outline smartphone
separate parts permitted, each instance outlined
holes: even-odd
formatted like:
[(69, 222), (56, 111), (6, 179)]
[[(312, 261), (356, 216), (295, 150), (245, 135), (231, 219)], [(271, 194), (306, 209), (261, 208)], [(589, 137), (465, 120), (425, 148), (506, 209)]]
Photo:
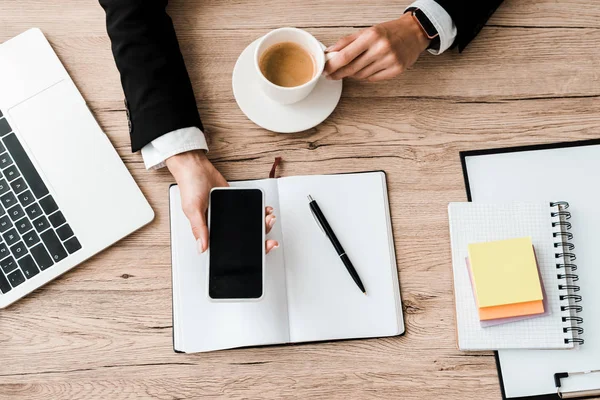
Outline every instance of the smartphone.
[(264, 192), (259, 188), (215, 188), (210, 191), (208, 218), (209, 222), (208, 276), (208, 295), (210, 299), (217, 301), (227, 301), (258, 300), (262, 298), (264, 291), (265, 240), (265, 215)]

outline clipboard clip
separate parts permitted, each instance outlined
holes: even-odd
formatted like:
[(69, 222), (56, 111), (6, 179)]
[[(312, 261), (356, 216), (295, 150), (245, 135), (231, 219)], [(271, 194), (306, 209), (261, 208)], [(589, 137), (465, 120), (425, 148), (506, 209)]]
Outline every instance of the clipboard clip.
[(563, 392), (561, 389), (561, 379), (567, 378), (571, 376), (592, 374), (593, 373), (600, 373), (600, 368), (595, 370), (591, 370), (576, 372), (562, 372), (554, 374), (554, 378), (557, 394), (561, 399), (578, 398), (596, 396), (600, 395), (600, 388), (596, 389), (589, 390), (582, 390), (570, 392)]

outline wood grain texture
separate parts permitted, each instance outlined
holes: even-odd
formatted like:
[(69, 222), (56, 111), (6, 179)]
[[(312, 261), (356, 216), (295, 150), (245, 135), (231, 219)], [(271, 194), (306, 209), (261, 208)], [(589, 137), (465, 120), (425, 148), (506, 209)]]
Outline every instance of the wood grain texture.
[[(450, 52), (440, 57), (425, 54), (414, 67), (393, 82), (370, 84), (347, 81), (343, 98), (370, 97), (458, 99), (496, 100), (563, 97), (600, 96), (598, 85), (593, 84), (599, 73), (596, 66), (600, 64), (600, 53), (591, 50), (600, 40), (600, 29), (575, 29), (569, 28), (541, 29), (493, 27), (485, 29), (462, 55)], [(234, 105), (230, 79), (237, 57), (248, 44), (268, 31), (267, 29), (242, 29), (238, 30), (204, 30), (179, 33), (180, 43), (200, 107), (222, 102)], [(119, 76), (110, 52), (110, 40), (103, 34), (92, 36), (63, 36), (44, 31), (84, 96), (93, 109), (124, 110), (122, 90), (119, 81)], [(357, 28), (309, 28), (323, 43), (332, 43), (341, 36), (353, 32)], [(556, 42), (564, 42), (565, 46), (557, 46)]]
[(274, 157), (283, 156), (282, 176), (384, 169), (388, 174), (391, 209), (407, 331), (404, 337), (244, 349), (192, 355), (175, 354), (172, 350), (171, 293), (167, 187), (173, 181), (167, 171), (146, 172), (139, 154), (130, 154), (122, 91), (104, 28), (104, 13), (94, 0), (11, 0), (0, 2), (0, 42), (36, 25), (44, 31), (157, 214), (153, 223), (0, 313), (0, 399), (201, 399), (210, 398), (259, 399), (500, 399), (498, 380), (491, 352), (467, 353), (456, 351), (450, 252), (446, 203), (466, 199), (458, 152), (462, 150), (595, 138), (600, 124), (600, 82), (599, 78), (600, 4), (581, 0), (507, 0), (462, 56), (451, 51), (439, 57), (424, 55), (415, 67), (396, 80), (374, 85), (346, 81), (342, 100), (333, 115), (318, 127), (298, 134), (280, 135), (265, 131), (248, 121), (234, 102), (230, 77), (237, 57), (247, 44), (272, 28), (287, 25), (306, 28), (327, 44), (339, 37), (401, 13), (409, 1), (345, 1), (171, 0), (171, 9), (211, 145), (210, 157), (228, 180), (266, 177)]

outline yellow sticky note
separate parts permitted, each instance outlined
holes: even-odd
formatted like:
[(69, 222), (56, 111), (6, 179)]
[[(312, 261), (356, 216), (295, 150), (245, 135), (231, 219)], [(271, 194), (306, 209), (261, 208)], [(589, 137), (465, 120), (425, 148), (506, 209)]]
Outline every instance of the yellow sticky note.
[(530, 237), (490, 242), (469, 244), (468, 249), (473, 277), (473, 282), (477, 296), (479, 308), (542, 300), (543, 296), (532, 242)]

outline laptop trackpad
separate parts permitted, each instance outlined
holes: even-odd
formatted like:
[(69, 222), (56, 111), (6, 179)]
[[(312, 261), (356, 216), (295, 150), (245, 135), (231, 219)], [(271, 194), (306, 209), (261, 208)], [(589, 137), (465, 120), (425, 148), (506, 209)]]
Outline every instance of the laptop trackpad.
[(117, 221), (131, 219), (131, 210), (139, 206), (138, 196), (130, 196), (139, 190), (108, 139), (94, 119), (83, 99), (71, 81), (65, 80), (47, 89), (26, 101), (10, 109), (8, 113), (24, 147), (66, 216), (72, 223), (74, 229), (88, 237), (92, 236), (98, 244), (99, 235), (108, 242), (113, 242), (121, 225)]

